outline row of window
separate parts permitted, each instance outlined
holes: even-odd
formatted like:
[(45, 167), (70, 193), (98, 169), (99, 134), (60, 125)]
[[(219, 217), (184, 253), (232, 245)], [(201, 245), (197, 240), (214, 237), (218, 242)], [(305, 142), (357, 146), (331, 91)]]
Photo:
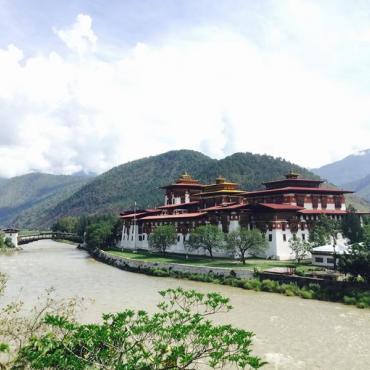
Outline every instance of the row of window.
[[(272, 234), (268, 234), (268, 238), (269, 242), (272, 242)], [(283, 234), (283, 241), (285, 242), (287, 241), (287, 237), (286, 234)], [(301, 237), (304, 242), (306, 239), (306, 235), (304, 234), (302, 234)]]
[[(324, 257), (316, 257), (315, 256), (314, 261), (317, 263), (324, 263)], [(328, 257), (326, 257), (326, 263), (330, 264), (334, 264), (334, 258)]]

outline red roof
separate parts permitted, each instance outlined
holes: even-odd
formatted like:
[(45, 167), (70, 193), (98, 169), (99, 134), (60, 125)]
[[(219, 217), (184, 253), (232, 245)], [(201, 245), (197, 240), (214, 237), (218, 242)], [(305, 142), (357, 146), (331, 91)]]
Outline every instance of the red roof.
[(334, 194), (353, 193), (353, 191), (338, 189), (313, 188), (295, 187), (283, 187), (285, 188), (272, 189), (255, 191), (251, 192), (246, 192), (242, 195), (248, 196), (261, 195), (267, 194), (282, 193), (300, 192), (307, 193), (315, 193)]
[(136, 217), (134, 218), (139, 218), (143, 216), (158, 213), (162, 212), (161, 211), (160, 209), (147, 209), (143, 212), (139, 212), (135, 213), (134, 212), (128, 213), (127, 212), (123, 213), (120, 214), (120, 219), (128, 219)]
[(300, 207), (295, 205), (287, 204), (268, 203), (258, 203), (259, 206), (261, 206), (275, 210), (295, 210), (297, 211), (304, 210), (304, 207)]
[(231, 202), (227, 202), (229, 203), (224, 203), (219, 205), (210, 207), (201, 210), (205, 211), (209, 211), (226, 210), (230, 210), (242, 208), (247, 206), (246, 204)]
[(158, 209), (164, 209), (179, 208), (185, 206), (198, 204), (200, 202), (198, 201), (191, 201), (191, 202), (176, 204), (171, 204), (158, 207)]
[(305, 209), (300, 211), (299, 212), (299, 213), (304, 214), (337, 214), (339, 215), (346, 214), (349, 212), (342, 210), (334, 210), (310, 209)]
[(151, 216), (147, 216), (140, 219), (143, 220), (150, 220), (154, 221), (157, 220), (174, 219), (191, 218), (195, 218), (203, 216), (207, 214), (206, 212), (196, 212), (194, 213), (186, 213), (171, 215), (163, 215)]
[(175, 183), (160, 187), (161, 189), (165, 189), (174, 187), (183, 188), (196, 188), (201, 189), (207, 185), (205, 185), (197, 183), (192, 183), (188, 182), (190, 183)]
[(305, 183), (313, 183), (320, 184), (326, 182), (323, 180), (310, 179), (296, 178), (284, 178), (286, 179), (275, 180), (262, 183), (265, 185), (272, 185), (280, 183), (288, 182)]
[(143, 212), (141, 213), (134, 213), (122, 215), (120, 215), (121, 220), (122, 219), (127, 219), (136, 217), (136, 218), (140, 216), (148, 214), (146, 213), (148, 212)]

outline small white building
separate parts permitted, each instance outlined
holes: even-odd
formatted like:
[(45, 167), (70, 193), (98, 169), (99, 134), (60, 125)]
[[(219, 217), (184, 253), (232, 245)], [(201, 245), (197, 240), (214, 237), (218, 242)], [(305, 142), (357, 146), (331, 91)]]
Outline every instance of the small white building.
[(19, 230), (10, 228), (8, 229), (3, 230), (5, 238), (10, 238), (15, 248), (19, 247), (18, 246), (18, 238)]
[[(336, 255), (341, 255), (349, 251), (350, 246), (343, 243), (344, 244), (336, 244), (335, 247), (331, 244), (317, 247), (313, 248), (311, 252), (312, 258), (312, 264), (315, 265), (325, 267), (334, 268), (334, 251)], [(338, 263), (338, 257), (337, 259), (337, 265)]]

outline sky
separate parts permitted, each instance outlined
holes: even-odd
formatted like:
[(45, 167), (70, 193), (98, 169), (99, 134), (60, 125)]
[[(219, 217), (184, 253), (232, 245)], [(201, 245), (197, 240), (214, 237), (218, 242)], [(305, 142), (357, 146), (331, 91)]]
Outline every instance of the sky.
[(198, 150), (214, 158), (222, 158), (235, 152), (250, 152), (281, 157), (308, 168), (318, 167), (370, 147), (370, 1), (238, 0), (14, 0), (0, 0), (0, 176), (9, 177), (36, 171), (59, 174), (69, 174), (81, 171), (100, 173), (122, 163), (171, 150), (182, 149)]

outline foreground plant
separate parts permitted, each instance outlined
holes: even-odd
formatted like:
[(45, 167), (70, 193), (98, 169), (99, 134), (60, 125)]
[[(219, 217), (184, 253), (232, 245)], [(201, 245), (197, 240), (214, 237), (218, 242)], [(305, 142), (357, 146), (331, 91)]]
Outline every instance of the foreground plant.
[[(0, 369), (15, 369), (15, 361), (19, 353), (25, 345), (29, 343), (30, 339), (39, 335), (43, 335), (51, 330), (60, 330), (57, 328), (51, 328), (45, 321), (46, 315), (57, 315), (65, 317), (72, 322), (74, 319), (77, 307), (81, 306), (82, 300), (73, 298), (71, 299), (56, 299), (54, 296), (54, 289), (48, 289), (45, 294), (39, 297), (36, 305), (27, 311), (23, 301), (14, 301), (0, 307)], [(6, 276), (0, 272), (0, 298), (4, 291), (6, 286)]]
[(213, 368), (221, 368), (233, 365), (240, 368), (261, 368), (265, 362), (251, 354), (252, 338), (254, 334), (228, 325), (214, 325), (207, 317), (220, 312), (228, 312), (231, 308), (228, 299), (216, 293), (202, 294), (192, 290), (188, 291), (178, 288), (159, 292), (165, 300), (158, 305), (158, 312), (152, 315), (144, 311), (126, 310), (120, 313), (103, 315), (103, 321), (99, 324), (79, 324), (57, 315), (48, 315), (45, 321), (50, 327), (49, 333), (33, 337), (27, 346), (23, 347), (19, 354), (17, 364), (18, 368), (27, 367), (35, 369), (52, 368), (75, 369), (193, 369), (206, 366)]

